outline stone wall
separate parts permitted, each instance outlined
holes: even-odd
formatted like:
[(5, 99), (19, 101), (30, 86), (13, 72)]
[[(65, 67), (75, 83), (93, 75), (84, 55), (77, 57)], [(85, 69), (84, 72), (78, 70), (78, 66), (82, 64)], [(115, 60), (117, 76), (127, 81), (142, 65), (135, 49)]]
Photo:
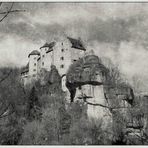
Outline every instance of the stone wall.
[(37, 78), (37, 63), (38, 55), (30, 55), (29, 60), (29, 76), (34, 76), (32, 77)]

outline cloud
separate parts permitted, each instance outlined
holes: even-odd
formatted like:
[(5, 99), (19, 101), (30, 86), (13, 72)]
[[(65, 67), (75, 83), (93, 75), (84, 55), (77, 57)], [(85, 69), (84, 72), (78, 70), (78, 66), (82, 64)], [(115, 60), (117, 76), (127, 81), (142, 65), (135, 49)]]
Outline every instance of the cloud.
[(115, 63), (120, 65), (120, 69), (127, 77), (132, 79), (133, 75), (137, 75), (143, 79), (148, 83), (146, 74), (148, 73), (147, 63), (148, 51), (148, 4), (144, 3), (14, 3), (14, 9), (25, 9), (27, 12), (19, 13), (14, 13), (8, 16), (0, 25), (0, 53), (2, 56), (0, 60), (0, 66), (2, 66), (10, 64), (19, 65), (19, 66), (27, 63), (27, 55), (31, 50), (38, 49), (44, 42), (48, 41), (52, 41), (53, 38), (60, 35), (65, 34), (72, 37), (81, 37), (84, 43), (88, 50), (93, 49), (98, 56), (103, 57), (108, 57)]
[(128, 4), (104, 3), (106, 4), (100, 3), (15, 3), (14, 8), (19, 9), (25, 9), (27, 12), (13, 14), (8, 17), (0, 26), (0, 32), (4, 34), (15, 34), (21, 37), (23, 37), (27, 40), (31, 40), (38, 43), (42, 40), (48, 40), (49, 36), (56, 35), (58, 36), (59, 34), (64, 32), (66, 34), (77, 37), (81, 37), (85, 42), (89, 42), (94, 40), (98, 40), (98, 42), (111, 42), (120, 43), (121, 41), (125, 41), (129, 40), (134, 31), (130, 30), (130, 28), (134, 28), (136, 25), (135, 30), (138, 28), (137, 23), (142, 20), (138, 20), (139, 18), (146, 20), (143, 16), (147, 15), (147, 10), (145, 5), (141, 4)]
[(6, 39), (2, 41), (0, 45), (0, 54), (1, 52), (0, 65), (1, 67), (10, 66), (17, 66), (19, 67), (24, 65), (28, 59), (28, 53), (29, 53), (33, 50), (38, 48), (39, 45), (35, 45), (30, 42), (27, 41), (27, 42), (22, 38), (20, 38), (16, 36), (8, 36), (5, 38)]

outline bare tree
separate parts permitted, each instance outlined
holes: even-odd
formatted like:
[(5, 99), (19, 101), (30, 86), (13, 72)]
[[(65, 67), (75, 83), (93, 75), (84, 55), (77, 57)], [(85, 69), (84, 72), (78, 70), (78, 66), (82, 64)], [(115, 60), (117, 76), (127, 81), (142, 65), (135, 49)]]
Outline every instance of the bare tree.
[[(0, 2), (0, 22), (4, 21), (4, 18), (5, 20), (8, 16), (9, 18), (9, 15), (13, 13), (23, 12), (26, 10), (17, 9), (13, 9), (14, 5), (14, 2), (10, 3), (4, 3)], [(1, 101), (4, 100), (6, 99), (4, 98), (1, 99), (0, 105), (1, 107), (0, 118), (1, 118), (5, 117), (11, 114), (12, 114), (13, 111), (12, 110), (13, 107), (12, 106), (10, 103), (7, 103), (4, 101)], [(12, 69), (10, 69), (10, 70), (4, 73), (0, 76), (1, 77), (0, 80), (0, 84), (2, 84), (2, 82), (6, 80), (11, 74), (12, 73)]]
[[(6, 18), (10, 15), (8, 14), (20, 12), (24, 12), (26, 10), (17, 9), (13, 9), (14, 5), (14, 2), (10, 3), (4, 3), (0, 2), (0, 22), (1, 22)], [(12, 71), (11, 70), (0, 79), (0, 83), (6, 79), (8, 78)], [(8, 7), (4, 5), (6, 5), (9, 4), (9, 6)], [(2, 8), (5, 7), (7, 8)]]
[(13, 10), (14, 3), (10, 3), (9, 9), (8, 7), (6, 10), (2, 10), (3, 5), (7, 4), (6, 3), (2, 3), (1, 1), (0, 6), (0, 16), (1, 14), (0, 22), (1, 22), (7, 17), (8, 17), (9, 14), (19, 12), (23, 12), (26, 10), (14, 9)]

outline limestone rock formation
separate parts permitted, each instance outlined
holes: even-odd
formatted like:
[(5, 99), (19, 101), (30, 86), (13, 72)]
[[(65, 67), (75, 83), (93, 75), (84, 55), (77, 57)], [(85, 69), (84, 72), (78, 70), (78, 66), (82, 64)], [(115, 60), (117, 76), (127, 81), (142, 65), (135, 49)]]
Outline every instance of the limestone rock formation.
[(113, 116), (114, 116), (112, 111), (118, 113), (118, 111), (120, 115), (123, 115), (123, 118), (126, 119), (128, 114), (128, 108), (130, 108), (133, 102), (134, 98), (134, 93), (132, 89), (129, 85), (123, 83), (117, 84), (115, 85), (111, 83), (110, 78), (110, 73), (109, 69), (104, 66), (98, 56), (91, 54), (93, 55), (86, 55), (71, 65), (67, 73), (66, 78), (66, 85), (70, 93), (71, 101), (72, 102), (78, 99), (79, 100), (80, 99), (84, 101), (88, 104), (87, 113), (90, 119), (91, 118), (98, 119), (102, 120), (103, 129), (105, 129), (112, 126), (114, 121)]
[(67, 74), (66, 85), (69, 90), (71, 94), (71, 101), (73, 101), (76, 92), (76, 88), (86, 85), (92, 85), (96, 86), (97, 85), (101, 85), (106, 82), (105, 81), (107, 76), (108, 69), (102, 64), (101, 65), (101, 60), (97, 57), (99, 56), (92, 55), (88, 55), (80, 59), (70, 66), (69, 70)]
[(89, 84), (95, 85), (97, 84), (101, 84), (102, 82), (102, 80), (98, 81), (99, 80), (95, 80), (97, 79), (96, 75), (100, 74), (104, 74), (104, 77), (108, 70), (102, 63), (101, 65), (101, 61), (98, 57), (98, 56), (93, 55), (89, 55), (87, 56), (86, 56), (80, 59), (70, 66), (69, 70), (67, 74), (67, 86), (70, 87), (71, 85), (76, 87), (80, 85)]
[[(82, 99), (82, 100), (87, 102), (88, 106), (87, 111), (89, 118), (99, 119), (103, 121), (102, 122), (103, 128), (104, 128), (108, 127), (111, 121), (111, 117), (109, 109), (103, 106), (107, 106), (107, 104), (106, 100), (104, 96), (104, 90), (103, 86), (106, 82), (108, 73), (108, 69), (101, 63), (101, 61), (98, 56), (94, 55), (87, 55), (77, 61), (73, 64), (71, 66), (67, 74), (66, 84), (68, 89), (69, 89), (71, 96), (71, 102), (78, 99)], [(94, 105), (92, 104), (99, 104), (98, 106)]]

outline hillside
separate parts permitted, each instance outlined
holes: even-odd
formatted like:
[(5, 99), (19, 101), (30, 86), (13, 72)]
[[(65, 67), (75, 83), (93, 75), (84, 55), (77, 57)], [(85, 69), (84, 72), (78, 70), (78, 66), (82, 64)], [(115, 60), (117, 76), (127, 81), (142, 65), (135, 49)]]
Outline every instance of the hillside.
[[(71, 103), (66, 104), (66, 95), (61, 88), (61, 78), (55, 66), (52, 66), (50, 72), (44, 70), (44, 76), (41, 76), (41, 79), (32, 85), (23, 88), (20, 79), (20, 69), (1, 69), (1, 77), (5, 76), (11, 71), (12, 71), (4, 81), (0, 83), (1, 92), (2, 112), (8, 111), (6, 116), (1, 116), (0, 121), (1, 126), (0, 145), (9, 144), (11, 145), (16, 144), (27, 145), (25, 144), (48, 145), (73, 144), (73, 145), (116, 144), (120, 143), (127, 144), (136, 143), (141, 144), (142, 142), (147, 145), (147, 140), (144, 140), (147, 129), (147, 124), (143, 122), (143, 118), (147, 119), (147, 110), (145, 105), (145, 110), (142, 110), (142, 106), (143, 98), (141, 103), (136, 96), (133, 96), (132, 88), (123, 84), (115, 87), (108, 84), (110, 75), (109, 73), (109, 69), (105, 67), (97, 56), (93, 55), (88, 55), (71, 65), (67, 74), (67, 86), (71, 93), (73, 90), (77, 91), (77, 88), (87, 85), (98, 86), (103, 86), (105, 95), (108, 102), (108, 107), (112, 115), (113, 123), (113, 127), (109, 127), (105, 130), (101, 128), (102, 121), (100, 119), (92, 120), (89, 119), (87, 112), (89, 104), (75, 100)], [(123, 98), (132, 100), (132, 103), (128, 103), (128, 108), (122, 108)], [(134, 136), (128, 134), (136, 130), (140, 134), (140, 138)], [(103, 77), (98, 80), (98, 75)], [(143, 131), (143, 136), (141, 136), (141, 131)], [(143, 101), (146, 101), (145, 97)], [(143, 141), (139, 139), (143, 138)]]
[[(109, 131), (113, 130), (114, 134), (115, 134), (117, 139), (116, 140), (121, 142), (122, 140), (117, 136), (121, 135), (120, 136), (124, 133), (128, 138), (126, 139), (131, 140), (130, 138), (136, 136), (129, 136), (127, 132), (127, 129), (132, 131), (131, 133), (135, 132), (135, 129), (139, 129), (138, 134), (142, 134), (141, 130), (144, 126), (144, 122), (141, 122), (144, 118), (139, 106), (139, 110), (136, 105), (136, 109), (134, 104), (137, 104), (137, 96), (134, 96), (134, 93), (132, 87), (128, 84), (126, 83), (122, 80), (115, 82), (116, 76), (117, 75), (120, 77), (119, 73), (113, 66), (111, 70), (107, 68), (102, 64), (100, 59), (97, 56), (93, 55), (88, 55), (80, 59), (71, 65), (67, 74), (66, 85), (71, 95), (71, 102), (74, 102), (77, 96), (76, 95), (80, 87), (82, 89), (84, 85), (89, 86), (91, 89), (86, 90), (88, 91), (92, 90), (95, 86), (99, 86), (98, 91), (102, 85), (103, 87), (104, 92), (100, 92), (105, 96), (104, 101), (106, 102), (105, 105), (99, 104), (95, 103), (93, 107), (97, 109), (95, 106), (99, 106), (101, 105), (103, 107), (108, 108), (112, 116), (114, 128), (113, 129), (109, 129)], [(83, 100), (87, 102), (88, 101), (83, 99), (89, 99), (90, 96), (91, 98), (91, 93), (89, 93), (89, 96), (83, 97), (82, 96)], [(88, 105), (93, 105), (92, 101), (89, 101)], [(134, 111), (137, 110), (137, 112)], [(107, 119), (106, 122), (108, 122)]]

